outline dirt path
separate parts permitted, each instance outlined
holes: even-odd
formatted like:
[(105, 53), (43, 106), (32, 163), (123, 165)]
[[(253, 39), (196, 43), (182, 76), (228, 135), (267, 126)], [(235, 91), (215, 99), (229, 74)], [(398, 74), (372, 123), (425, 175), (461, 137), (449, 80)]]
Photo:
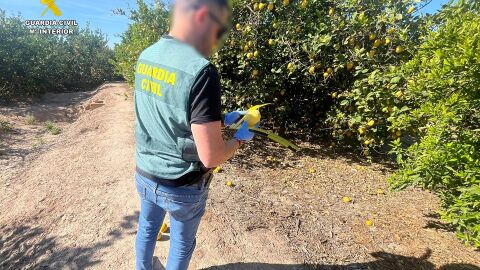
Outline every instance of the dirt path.
[[(307, 151), (296, 155), (270, 144), (260, 146), (261, 140), (242, 151), (217, 174), (212, 185), (206, 213), (201, 225), (191, 269), (299, 269), (308, 268), (325, 269), (480, 269), (479, 253), (463, 246), (449, 229), (441, 224), (433, 215), (439, 204), (433, 194), (416, 190), (378, 195), (376, 189), (385, 189), (385, 178), (388, 173), (381, 165), (364, 166), (348, 157), (331, 157), (318, 146), (302, 145)], [(67, 117), (56, 114), (46, 115), (54, 119), (63, 132), (58, 135), (48, 135), (40, 124), (24, 125), (24, 114), (29, 108), (1, 108), (1, 116), (12, 122), (13, 132), (1, 135), (5, 148), (0, 159), (0, 269), (134, 269), (134, 245), (139, 205), (133, 182), (134, 166), (134, 152), (132, 91), (123, 84), (108, 84), (96, 93), (78, 93), (74, 103), (65, 103), (65, 94), (58, 100), (60, 111), (72, 112)], [(158, 242), (155, 256), (164, 264), (169, 240)], [(342, 196), (351, 196), (354, 202), (346, 204), (342, 202)], [(236, 188), (229, 188), (224, 185), (226, 180), (233, 180)], [(365, 219), (372, 219), (375, 226), (364, 226)], [(100, 105), (88, 105), (97, 100)]]

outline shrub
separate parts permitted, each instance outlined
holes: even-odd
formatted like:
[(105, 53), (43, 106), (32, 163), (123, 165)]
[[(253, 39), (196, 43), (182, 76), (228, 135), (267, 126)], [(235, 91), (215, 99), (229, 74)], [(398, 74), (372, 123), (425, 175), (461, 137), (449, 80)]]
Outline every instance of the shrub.
[(50, 121), (46, 121), (48, 122), (45, 122), (45, 127), (49, 133), (50, 132), (52, 135), (56, 135), (60, 134), (61, 130), (58, 126), (54, 125), (56, 124)]

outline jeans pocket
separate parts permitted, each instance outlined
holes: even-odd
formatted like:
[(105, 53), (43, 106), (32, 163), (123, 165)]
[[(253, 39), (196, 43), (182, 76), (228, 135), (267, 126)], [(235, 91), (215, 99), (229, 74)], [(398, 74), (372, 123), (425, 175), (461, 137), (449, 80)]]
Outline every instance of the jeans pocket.
[(204, 209), (205, 211), (206, 199), (204, 193), (193, 196), (188, 194), (184, 201), (181, 196), (169, 197), (165, 198), (166, 206), (170, 215), (174, 217), (176, 220), (181, 221), (187, 220), (203, 215)]
[(147, 187), (146, 187), (141, 183), (140, 182), (138, 179), (135, 179), (135, 183), (137, 191), (141, 199), (145, 200), (146, 199), (146, 195)]

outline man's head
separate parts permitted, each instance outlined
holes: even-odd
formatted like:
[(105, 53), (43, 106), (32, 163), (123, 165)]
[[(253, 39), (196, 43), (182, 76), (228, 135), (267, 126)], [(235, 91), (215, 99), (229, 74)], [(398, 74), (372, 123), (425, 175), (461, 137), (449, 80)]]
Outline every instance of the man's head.
[(206, 56), (210, 55), (218, 44), (225, 33), (230, 20), (230, 6), (228, 0), (176, 0), (173, 11), (173, 22), (170, 34), (179, 39), (190, 44), (194, 47), (201, 53)]

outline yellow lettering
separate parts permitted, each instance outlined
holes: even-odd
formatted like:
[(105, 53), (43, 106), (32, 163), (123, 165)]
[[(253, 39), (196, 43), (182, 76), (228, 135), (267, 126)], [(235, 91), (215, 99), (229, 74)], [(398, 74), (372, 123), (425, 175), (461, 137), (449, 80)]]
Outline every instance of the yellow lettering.
[(143, 79), (141, 82), (141, 86), (143, 91), (144, 90), (148, 91), (148, 82), (150, 82), (146, 79)]
[(157, 84), (152, 81), (150, 81), (150, 85), (151, 91), (153, 94), (157, 94)]
[(158, 69), (157, 67), (154, 67), (152, 73), (152, 77), (155, 78), (157, 77)]
[(167, 83), (171, 84), (173, 86), (175, 85), (176, 77), (176, 73), (172, 72), (170, 75)]
[(157, 80), (162, 81), (165, 75), (165, 70), (161, 68), (159, 68), (157, 78), (156, 76)]
[(142, 63), (139, 63), (137, 69), (137, 73), (141, 73), (141, 71)]
[(151, 77), (152, 75), (152, 66), (148, 66), (148, 69), (146, 74), (144, 75), (147, 75)]

